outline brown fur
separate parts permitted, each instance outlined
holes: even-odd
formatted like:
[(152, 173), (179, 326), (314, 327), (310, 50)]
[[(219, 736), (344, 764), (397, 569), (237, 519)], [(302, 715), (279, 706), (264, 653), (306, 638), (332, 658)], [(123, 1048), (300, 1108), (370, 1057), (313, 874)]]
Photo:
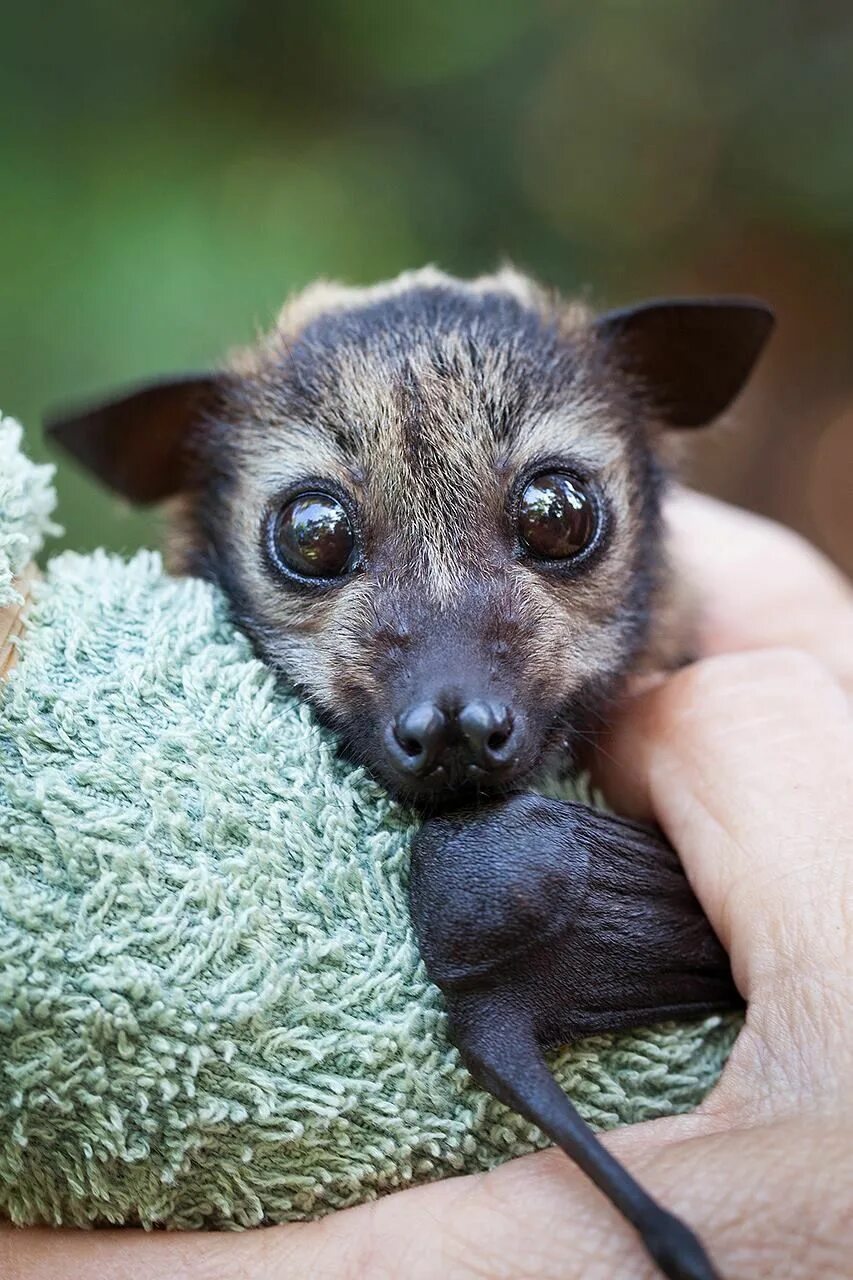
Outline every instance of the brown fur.
[[(285, 306), (272, 333), (254, 348), (233, 357), (224, 411), (198, 435), (202, 472), (213, 467), (221, 478), (175, 512), (172, 565), (220, 579), (263, 656), (307, 694), (353, 741), (372, 737), (368, 727), (395, 713), (413, 686), (429, 688), (442, 680), (481, 687), (534, 708), (539, 723), (519, 772), (534, 770), (553, 749), (565, 750), (575, 733), (588, 732), (629, 671), (679, 661), (688, 643), (680, 592), (672, 581), (658, 529), (659, 453), (654, 425), (638, 419), (636, 403), (604, 372), (585, 308), (565, 304), (510, 270), (464, 284), (429, 269), (368, 290), (317, 284)], [(271, 571), (261, 552), (263, 521), (282, 493), (308, 479), (334, 481), (356, 502), (368, 569), (330, 590), (294, 592)], [(612, 527), (607, 546), (585, 573), (546, 574), (515, 552), (506, 504), (518, 474), (552, 460), (591, 476), (605, 494)], [(418, 296), (441, 311), (445, 291), (451, 319), (428, 328), (416, 306), (403, 335), (393, 328)], [(505, 317), (480, 325), (477, 307), (500, 308), (502, 298), (514, 304)], [(355, 319), (325, 340), (322, 327), (337, 317)], [(379, 773), (378, 753), (367, 744), (364, 754)], [(512, 329), (521, 314), (527, 328), (516, 341)]]
[[(319, 282), (285, 305), (273, 330), (217, 374), (192, 374), (143, 384), (105, 402), (53, 417), (48, 428), (59, 442), (122, 495), (143, 503), (172, 498), (171, 567), (218, 581), (259, 653), (338, 727), (348, 748), (394, 788), (422, 796), (469, 786), (515, 787), (556, 760), (571, 768), (631, 673), (681, 662), (689, 652), (689, 596), (669, 566), (660, 502), (671, 467), (671, 427), (700, 427), (723, 412), (743, 387), (773, 325), (770, 310), (750, 299), (662, 299), (599, 316), (549, 293), (511, 269), (464, 283), (429, 268), (368, 289)], [(534, 474), (568, 470), (598, 506), (600, 534), (583, 554), (559, 562), (537, 560), (518, 536), (517, 496)], [(327, 491), (349, 511), (356, 554), (342, 577), (323, 582), (293, 576), (270, 542), (283, 505), (307, 490)]]

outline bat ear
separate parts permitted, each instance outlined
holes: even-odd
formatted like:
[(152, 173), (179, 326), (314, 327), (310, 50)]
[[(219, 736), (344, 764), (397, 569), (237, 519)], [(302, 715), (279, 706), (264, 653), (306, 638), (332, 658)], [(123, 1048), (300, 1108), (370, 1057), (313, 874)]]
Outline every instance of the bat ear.
[(78, 461), (119, 494), (135, 503), (155, 503), (178, 493), (187, 486), (189, 472), (187, 442), (192, 428), (204, 414), (214, 409), (222, 391), (222, 378), (212, 374), (196, 374), (149, 382), (123, 392), (117, 396), (85, 408), (48, 415), (45, 421), (46, 433)]
[(762, 302), (743, 298), (656, 299), (630, 308), (604, 313), (593, 326), (610, 359), (640, 386), (652, 411), (665, 425), (675, 427), (698, 427), (706, 424), (723, 412), (742, 390), (776, 322), (772, 310)]

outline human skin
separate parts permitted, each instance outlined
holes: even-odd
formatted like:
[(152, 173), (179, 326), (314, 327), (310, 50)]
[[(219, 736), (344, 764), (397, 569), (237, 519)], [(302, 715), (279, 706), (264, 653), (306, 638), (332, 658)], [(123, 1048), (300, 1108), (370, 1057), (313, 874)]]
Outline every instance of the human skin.
[[(853, 1243), (853, 631), (853, 598), (847, 585), (816, 552), (790, 534), (704, 499), (681, 495), (671, 511), (681, 558), (705, 604), (702, 661), (636, 694), (599, 754), (600, 780), (623, 811), (659, 821), (679, 852), (691, 883), (732, 959), (735, 978), (749, 1005), (746, 1024), (717, 1088), (696, 1112), (612, 1132), (603, 1139), (651, 1192), (700, 1232), (723, 1276), (801, 1280), (849, 1277)], [(15, 1280), (80, 1280), (111, 1276), (131, 1280), (398, 1280), (603, 1280), (653, 1277), (653, 1270), (631, 1229), (562, 1154), (551, 1150), (509, 1162), (489, 1173), (419, 1187), (309, 1223), (238, 1234), (6, 1229), (0, 1232), (0, 1275)]]

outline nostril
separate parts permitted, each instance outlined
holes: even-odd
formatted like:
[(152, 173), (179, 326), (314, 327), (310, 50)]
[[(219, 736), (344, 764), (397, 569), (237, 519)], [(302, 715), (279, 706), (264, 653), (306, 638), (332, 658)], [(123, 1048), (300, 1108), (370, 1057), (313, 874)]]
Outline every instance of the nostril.
[(503, 704), (482, 700), (477, 700), (465, 706), (459, 716), (459, 726), (469, 750), (476, 760), (487, 766), (495, 767), (506, 762), (514, 728), (514, 718), (509, 708)]
[(486, 744), (488, 750), (495, 753), (505, 746), (511, 736), (512, 730), (512, 718), (507, 714), (506, 722), (496, 729), (489, 737)]
[(445, 741), (446, 733), (446, 718), (435, 704), (427, 702), (415, 705), (396, 718), (386, 739), (397, 765), (409, 772), (423, 772), (433, 764)]

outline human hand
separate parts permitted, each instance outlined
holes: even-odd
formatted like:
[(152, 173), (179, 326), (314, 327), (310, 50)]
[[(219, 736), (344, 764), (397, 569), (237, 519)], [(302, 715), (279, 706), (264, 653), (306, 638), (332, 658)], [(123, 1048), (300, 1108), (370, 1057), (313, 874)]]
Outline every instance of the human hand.
[[(604, 1140), (653, 1194), (701, 1233), (726, 1280), (742, 1276), (790, 1279), (847, 1276), (853, 1244), (849, 1188), (853, 1183), (853, 1041), (850, 873), (853, 866), (853, 733), (849, 707), (829, 672), (853, 692), (853, 600), (848, 586), (823, 558), (788, 531), (695, 495), (680, 494), (672, 503), (677, 555), (706, 603), (702, 653), (719, 654), (777, 643), (794, 644), (813, 654), (742, 652), (700, 663), (635, 699), (602, 756), (606, 783), (626, 810), (658, 819), (676, 845), (703, 906), (731, 952), (736, 978), (751, 1003), (746, 1025), (718, 1088), (699, 1112), (607, 1134)], [(130, 1280), (227, 1277), (377, 1280), (395, 1276), (555, 1280), (653, 1274), (633, 1233), (561, 1153), (551, 1151), (512, 1161), (491, 1173), (418, 1188), (314, 1222), (236, 1235), (29, 1230), (0, 1232), (0, 1273), (11, 1280), (126, 1276)]]
[[(849, 702), (822, 664), (795, 651), (759, 651), (703, 661), (638, 697), (609, 745), (607, 781), (626, 809), (659, 820), (682, 857), (695, 891), (731, 955), (736, 979), (749, 1004), (748, 1019), (719, 1085), (699, 1111), (611, 1133), (603, 1140), (653, 1194), (699, 1232), (726, 1280), (749, 1276), (810, 1280), (848, 1275), (853, 1239), (849, 1189), (853, 1182), (853, 1012), (850, 1001), (853, 975), (853, 722)], [(83, 1280), (94, 1274), (137, 1278), (251, 1276), (253, 1280), (378, 1280), (405, 1275), (408, 1280), (601, 1279), (654, 1274), (632, 1231), (563, 1155), (550, 1151), (510, 1162), (492, 1172), (417, 1188), (310, 1223), (229, 1236), (31, 1230), (2, 1236), (0, 1273), (16, 1280)]]
[(700, 656), (778, 646), (799, 648), (816, 656), (853, 694), (853, 587), (825, 556), (796, 533), (772, 521), (683, 488), (675, 488), (664, 509), (670, 534), (671, 552), (679, 575), (692, 589), (700, 609)]

